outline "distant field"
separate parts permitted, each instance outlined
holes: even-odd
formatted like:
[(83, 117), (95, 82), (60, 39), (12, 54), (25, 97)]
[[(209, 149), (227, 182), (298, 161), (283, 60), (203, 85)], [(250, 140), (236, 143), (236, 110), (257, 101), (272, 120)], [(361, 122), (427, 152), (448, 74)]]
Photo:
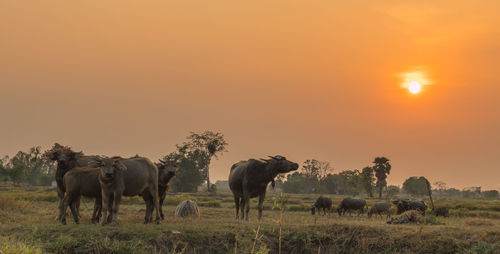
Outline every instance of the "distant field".
[[(234, 219), (234, 205), (232, 196), (226, 192), (213, 196), (203, 193), (168, 195), (164, 209), (168, 218), (160, 225), (143, 225), (144, 207), (143, 202), (139, 197), (125, 198), (120, 208), (119, 220), (120, 225), (115, 227), (92, 225), (90, 219), (93, 205), (91, 200), (83, 200), (81, 207), (82, 218), (81, 225), (75, 225), (72, 218), (68, 215), (68, 225), (64, 226), (54, 220), (57, 207), (57, 197), (54, 189), (40, 188), (27, 189), (10, 187), (0, 187), (0, 253), (83, 253), (87, 252), (102, 253), (250, 253), (253, 249), (255, 253), (277, 253), (280, 241), (278, 220), (280, 213), (272, 201), (280, 195), (268, 193), (265, 205), (264, 219), (260, 226), (257, 220), (256, 199), (252, 203), (249, 222), (239, 222)], [(427, 216), (424, 223), (417, 225), (387, 225), (385, 219), (353, 216), (340, 217), (336, 214), (311, 216), (309, 208), (318, 195), (301, 195), (287, 194), (287, 207), (284, 212), (282, 239), (282, 253), (500, 253), (500, 201), (496, 200), (436, 199), (435, 204), (450, 206), (450, 218)], [(175, 205), (186, 199), (196, 200), (200, 207), (201, 219), (178, 219), (173, 216)], [(334, 198), (334, 207), (343, 197), (330, 197)], [(379, 200), (367, 200), (371, 204)]]

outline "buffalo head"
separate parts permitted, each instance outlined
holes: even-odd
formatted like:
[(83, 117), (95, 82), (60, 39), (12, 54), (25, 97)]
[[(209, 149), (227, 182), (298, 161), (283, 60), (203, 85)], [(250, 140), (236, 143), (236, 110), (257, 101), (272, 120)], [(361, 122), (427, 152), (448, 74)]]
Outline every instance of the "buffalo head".
[(97, 162), (99, 168), (100, 166), (100, 172), (101, 176), (103, 179), (107, 179), (109, 180), (114, 178), (117, 173), (121, 173), (123, 171), (127, 170), (127, 167), (121, 162), (121, 158), (117, 157), (112, 157), (114, 158), (108, 158), (98, 159)]
[(175, 160), (160, 160), (160, 163), (158, 164), (159, 176), (159, 182), (162, 183), (168, 183), (176, 174), (176, 173), (179, 169), (179, 162)]
[(268, 156), (272, 159), (264, 160), (268, 162), (270, 166), (276, 170), (277, 170), (277, 173), (287, 173), (291, 171), (297, 170), (299, 166), (297, 163), (292, 162), (288, 160), (283, 156), (278, 155), (276, 156)]
[(82, 157), (83, 153), (81, 152), (76, 152), (72, 151), (70, 147), (60, 145), (60, 144), (56, 143), (53, 147), (53, 148), (49, 150), (44, 153), (44, 156), (50, 160), (55, 161), (58, 163), (58, 167), (61, 168), (70, 168), (75, 167), (69, 164), (75, 163), (76, 165), (76, 161)]
[(315, 208), (314, 204), (311, 208), (311, 214), (314, 215), (315, 215), (316, 206)]

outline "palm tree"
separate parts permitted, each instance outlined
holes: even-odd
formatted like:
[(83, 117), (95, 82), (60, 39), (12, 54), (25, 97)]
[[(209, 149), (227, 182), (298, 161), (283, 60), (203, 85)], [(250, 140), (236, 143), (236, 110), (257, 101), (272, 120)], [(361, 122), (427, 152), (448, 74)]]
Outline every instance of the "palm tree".
[(372, 167), (375, 172), (375, 175), (377, 179), (376, 186), (379, 191), (379, 199), (383, 198), (382, 197), (382, 192), (383, 190), (387, 185), (386, 179), (388, 174), (390, 173), (391, 167), (389, 161), (390, 160), (385, 157), (376, 157), (373, 162), (374, 166)]

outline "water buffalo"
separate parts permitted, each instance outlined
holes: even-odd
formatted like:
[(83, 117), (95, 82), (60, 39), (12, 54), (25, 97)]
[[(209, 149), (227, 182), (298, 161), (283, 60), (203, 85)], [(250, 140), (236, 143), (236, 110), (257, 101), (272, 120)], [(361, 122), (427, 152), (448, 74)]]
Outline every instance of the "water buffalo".
[(93, 223), (97, 222), (101, 215), (101, 208), (102, 204), (101, 193), (101, 189), (98, 178), (99, 177), (100, 169), (87, 167), (76, 167), (65, 174), (63, 178), (63, 184), (66, 191), (63, 200), (63, 204), (60, 211), (61, 216), (61, 222), (64, 226), (66, 223), (66, 211), (69, 204), (76, 224), (79, 224), (79, 217), (76, 208), (76, 202), (71, 202), (74, 200), (79, 200), (81, 196), (96, 198), (92, 220)]
[(373, 214), (377, 214), (381, 217), (384, 212), (387, 216), (388, 219), (391, 215), (390, 209), (391, 205), (390, 203), (384, 202), (381, 202), (374, 204), (368, 212), (368, 216), (370, 219)]
[(447, 207), (436, 207), (434, 211), (433, 212), (434, 215), (436, 216), (449, 217), (449, 208)]
[(363, 199), (344, 198), (337, 208), (337, 211), (339, 215), (340, 216), (344, 215), (346, 211), (359, 210), (359, 215), (363, 214), (366, 205), (366, 201)]
[(427, 208), (427, 206), (424, 201), (418, 200), (396, 200), (392, 201), (397, 207), (397, 214), (400, 214), (406, 211), (412, 210), (416, 210), (420, 211), (423, 215), (425, 215), (425, 211)]
[[(57, 143), (55, 143), (52, 149), (48, 150), (44, 155), (49, 159), (57, 162), (57, 169), (55, 175), (57, 186), (57, 192), (59, 199), (59, 203), (58, 208), (61, 212), (65, 191), (65, 187), (63, 183), (63, 178), (66, 173), (70, 170), (76, 167), (86, 167), (90, 163), (95, 162), (100, 158), (97, 156), (86, 156), (81, 152), (76, 152), (72, 151), (70, 147), (61, 145)], [(75, 202), (77, 213), (79, 217), (79, 209), (80, 199), (75, 199), (71, 202)], [(60, 220), (63, 214), (59, 213), (56, 218), (56, 220)], [(96, 219), (92, 218), (94, 220)]]
[[(159, 210), (161, 219), (164, 220), (164, 214), (162, 210), (163, 203), (166, 197), (166, 195), (170, 187), (171, 180), (175, 177), (175, 175), (179, 168), (179, 163), (175, 160), (167, 160), (169, 161), (160, 160), (160, 163), (155, 163), (158, 169), (158, 182), (159, 204)], [(147, 209), (151, 209), (150, 215), (152, 214), (153, 204), (152, 199), (150, 195), (144, 195), (143, 197), (147, 204)], [(152, 216), (148, 217), (144, 219), (152, 222)]]
[(231, 168), (229, 176), (229, 186), (234, 196), (236, 212), (236, 217), (238, 220), (238, 213), (241, 206), (241, 219), (245, 218), (248, 222), (248, 216), (250, 208), (250, 198), (259, 197), (259, 203), (258, 207), (259, 215), (258, 214), (259, 221), (262, 217), (263, 203), (264, 201), (267, 187), (270, 182), (274, 183), (274, 179), (278, 174), (293, 171), (298, 169), (298, 164), (287, 160), (284, 156), (270, 156), (270, 159), (264, 159), (260, 160), (250, 159), (246, 161), (241, 161), (233, 165)]
[[(104, 225), (108, 222), (107, 215), (109, 209), (111, 220), (111, 225), (118, 225), (117, 216), (122, 195), (125, 196), (132, 196), (141, 195), (143, 196), (150, 195), (153, 207), (156, 213), (156, 224), (160, 224), (160, 220), (158, 194), (158, 169), (149, 159), (141, 157), (136, 157), (128, 159), (124, 159), (119, 157), (107, 158), (99, 160), (100, 172), (99, 177), (99, 181), (101, 185), (103, 205), (103, 217), (100, 225)], [(151, 210), (146, 209), (145, 224), (149, 222)], [(149, 202), (145, 202), (147, 207)]]
[(320, 196), (316, 201), (314, 205), (311, 207), (311, 211), (312, 215), (314, 215), (316, 210), (316, 208), (319, 212), (322, 208), (325, 216), (326, 215), (326, 211), (331, 212), (332, 204), (332, 200), (329, 198), (324, 197)]

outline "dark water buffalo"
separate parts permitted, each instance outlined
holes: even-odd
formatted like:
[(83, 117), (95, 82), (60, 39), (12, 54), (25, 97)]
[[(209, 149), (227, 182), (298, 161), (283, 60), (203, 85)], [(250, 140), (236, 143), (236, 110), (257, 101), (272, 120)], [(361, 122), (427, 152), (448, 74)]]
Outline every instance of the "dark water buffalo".
[(241, 206), (241, 219), (248, 220), (248, 216), (250, 208), (250, 198), (259, 197), (259, 203), (258, 207), (259, 213), (259, 221), (262, 217), (262, 211), (267, 187), (270, 182), (274, 182), (274, 178), (281, 173), (286, 173), (298, 169), (298, 164), (287, 160), (284, 156), (270, 156), (270, 159), (265, 159), (259, 160), (251, 159), (247, 161), (240, 161), (232, 166), (229, 176), (229, 186), (234, 196), (236, 212), (236, 218), (238, 218), (238, 213)]
[[(162, 210), (163, 203), (166, 197), (166, 195), (170, 187), (171, 180), (174, 178), (179, 168), (179, 163), (174, 160), (167, 160), (169, 161), (160, 160), (160, 163), (155, 163), (158, 169), (158, 182), (159, 204), (159, 210), (161, 219), (164, 220), (164, 214)], [(142, 196), (147, 203), (147, 209), (150, 209), (152, 211), (148, 214), (152, 214), (153, 204), (152, 197), (146, 194)], [(148, 217), (144, 219), (152, 222), (152, 216)]]
[[(123, 196), (134, 196), (141, 195), (143, 196), (150, 195), (153, 207), (156, 212), (156, 223), (160, 225), (160, 220), (158, 194), (158, 169), (149, 159), (141, 157), (136, 157), (128, 159), (115, 157), (111, 158), (105, 158), (99, 161), (100, 172), (99, 177), (99, 181), (101, 185), (103, 205), (103, 218), (100, 225), (104, 225), (108, 222), (107, 215), (109, 209), (111, 220), (111, 225), (118, 225), (117, 216), (122, 195)], [(148, 223), (152, 212), (151, 210), (146, 209), (146, 214), (144, 224)], [(149, 202), (145, 202), (147, 207)]]
[(81, 196), (96, 198), (92, 220), (93, 223), (97, 222), (101, 215), (101, 208), (102, 204), (101, 193), (101, 189), (98, 178), (99, 177), (100, 169), (87, 167), (76, 167), (65, 174), (63, 178), (63, 184), (66, 191), (63, 200), (63, 204), (59, 213), (62, 214), (61, 221), (63, 225), (66, 224), (66, 211), (69, 204), (76, 224), (79, 224), (79, 218), (76, 207), (76, 202), (71, 202), (75, 200), (79, 200)]
[(311, 211), (312, 215), (314, 215), (316, 210), (316, 208), (319, 212), (322, 208), (325, 216), (326, 215), (326, 211), (331, 212), (332, 204), (332, 200), (329, 198), (324, 197), (320, 196), (316, 201), (314, 205), (311, 207)]
[(363, 214), (366, 205), (366, 201), (363, 199), (344, 198), (337, 208), (337, 213), (338, 211), (339, 216), (343, 215), (347, 212), (345, 211), (359, 210), (359, 215)]
[(447, 207), (436, 207), (434, 211), (433, 212), (434, 215), (436, 216), (449, 217), (449, 208)]
[[(81, 152), (76, 152), (72, 151), (70, 147), (61, 145), (56, 142), (53, 147), (45, 153), (46, 157), (51, 160), (56, 161), (57, 167), (55, 177), (57, 185), (57, 192), (59, 199), (59, 203), (58, 208), (61, 212), (65, 191), (65, 187), (63, 183), (63, 178), (66, 173), (70, 170), (76, 167), (86, 167), (90, 163), (95, 162), (100, 158), (97, 156), (86, 156)], [(80, 200), (76, 199), (71, 202), (75, 202), (77, 213), (79, 217), (79, 208)], [(57, 221), (61, 219), (62, 215), (60, 212), (56, 217)], [(92, 218), (94, 220), (96, 219)]]
[(418, 200), (396, 200), (392, 201), (397, 207), (397, 214), (400, 214), (406, 211), (413, 210), (417, 210), (421, 212), (424, 216), (427, 208), (427, 206), (424, 201)]
[(382, 216), (382, 214), (386, 214), (388, 219), (391, 215), (390, 209), (391, 205), (392, 204), (385, 202), (380, 202), (375, 204), (374, 204), (368, 212), (368, 216), (369, 218), (374, 214), (378, 214), (376, 215)]

